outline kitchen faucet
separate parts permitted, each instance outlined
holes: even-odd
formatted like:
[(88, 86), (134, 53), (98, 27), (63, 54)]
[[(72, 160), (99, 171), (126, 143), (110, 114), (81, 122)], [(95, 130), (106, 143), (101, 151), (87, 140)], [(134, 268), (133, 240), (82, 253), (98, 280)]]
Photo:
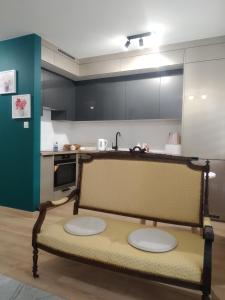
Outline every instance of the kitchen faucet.
[(112, 149), (115, 149), (113, 150), (118, 151), (118, 136), (121, 136), (121, 133), (118, 131), (116, 134), (116, 143), (114, 147), (112, 142)]

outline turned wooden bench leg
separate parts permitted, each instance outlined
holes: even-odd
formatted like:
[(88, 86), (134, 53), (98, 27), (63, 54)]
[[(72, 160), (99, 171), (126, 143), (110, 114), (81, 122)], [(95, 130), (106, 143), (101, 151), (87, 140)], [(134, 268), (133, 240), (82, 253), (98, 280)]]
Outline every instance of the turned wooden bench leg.
[(38, 264), (37, 266), (38, 258), (38, 249), (37, 247), (33, 247), (33, 269), (32, 267), (33, 276), (34, 278), (38, 278), (39, 277), (38, 272)]
[(156, 227), (157, 227), (157, 221), (153, 221), (153, 226)]
[(203, 292), (202, 299), (203, 300), (210, 300), (211, 298), (209, 294), (204, 294)]

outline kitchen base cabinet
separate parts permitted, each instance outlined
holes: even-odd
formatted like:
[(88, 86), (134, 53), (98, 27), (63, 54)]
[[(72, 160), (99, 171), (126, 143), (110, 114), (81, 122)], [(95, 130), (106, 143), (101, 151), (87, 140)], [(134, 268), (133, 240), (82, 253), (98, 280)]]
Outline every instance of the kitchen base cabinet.
[[(40, 201), (41, 203), (47, 201), (58, 200), (69, 195), (71, 191), (75, 188), (77, 180), (78, 172), (78, 163), (79, 155), (72, 154), (72, 155), (68, 151), (68, 155), (59, 151), (57, 154), (41, 155), (41, 178)], [(62, 184), (62, 186), (56, 186), (56, 182), (60, 181), (58, 180), (64, 181), (66, 177), (68, 181), (68, 173), (71, 178), (71, 172), (68, 168), (68, 163), (59, 163), (61, 164), (60, 168), (62, 169), (57, 180), (55, 177), (55, 166), (55, 161), (61, 159), (61, 155), (62, 156), (75, 156), (72, 158), (76, 160), (76, 169), (73, 170), (76, 174), (74, 184)]]
[(48, 156), (41, 156), (41, 181), (40, 202), (51, 201), (54, 199), (54, 156), (52, 155)]
[(225, 173), (225, 159), (224, 161), (220, 160), (211, 160), (210, 163), (210, 171), (214, 172), (217, 176), (215, 178), (209, 179), (209, 211), (210, 215), (214, 220), (225, 221), (225, 187), (224, 183)]

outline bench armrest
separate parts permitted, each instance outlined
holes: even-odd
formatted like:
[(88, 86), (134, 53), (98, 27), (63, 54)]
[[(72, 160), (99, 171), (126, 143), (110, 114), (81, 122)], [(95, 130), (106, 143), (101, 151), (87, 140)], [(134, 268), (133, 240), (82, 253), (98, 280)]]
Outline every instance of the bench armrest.
[(204, 217), (203, 220), (203, 227), (209, 226), (212, 227), (211, 221), (210, 217)]
[(78, 190), (76, 189), (75, 188), (68, 196), (63, 198), (59, 200), (48, 201), (40, 204), (39, 215), (36, 222), (35, 222), (32, 233), (32, 245), (33, 247), (36, 245), (37, 241), (37, 237), (38, 233), (40, 233), (42, 225), (45, 219), (46, 215), (48, 209), (50, 209), (61, 206), (67, 203), (71, 200), (75, 198), (78, 194)]
[(214, 234), (213, 229), (210, 218), (208, 217), (204, 217), (203, 222), (203, 237), (205, 240), (213, 242), (214, 240)]
[(210, 294), (211, 288), (211, 283), (212, 263), (212, 244), (214, 240), (214, 235), (213, 228), (211, 224), (211, 221), (209, 217), (204, 217), (203, 222), (203, 237), (205, 241), (204, 248), (204, 254), (203, 269), (203, 273), (202, 278), (203, 288), (204, 292)]

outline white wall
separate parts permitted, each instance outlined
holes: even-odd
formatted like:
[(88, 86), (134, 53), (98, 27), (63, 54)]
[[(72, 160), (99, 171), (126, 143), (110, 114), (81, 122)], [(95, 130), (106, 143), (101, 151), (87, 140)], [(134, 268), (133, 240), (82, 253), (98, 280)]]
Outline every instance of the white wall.
[(122, 135), (119, 139), (119, 147), (130, 147), (143, 142), (149, 143), (153, 149), (163, 149), (168, 137), (169, 132), (174, 132), (176, 131), (181, 132), (181, 122), (176, 120), (151, 120), (129, 121), (111, 121), (79, 122), (57, 121), (51, 121), (50, 116), (50, 111), (45, 110), (42, 118), (41, 127), (41, 150), (52, 150), (53, 143), (57, 141), (60, 149), (65, 143), (77, 143), (86, 146), (96, 146), (96, 142), (98, 138), (103, 138), (108, 139), (110, 147), (115, 140), (115, 135), (116, 131), (120, 131)]
[(73, 122), (69, 122), (51, 121), (51, 111), (49, 110), (43, 110), (43, 115), (41, 119), (41, 150), (52, 150), (53, 148), (53, 144), (57, 141), (59, 145), (59, 147), (61, 147), (65, 144), (71, 143), (72, 139), (74, 125)]

